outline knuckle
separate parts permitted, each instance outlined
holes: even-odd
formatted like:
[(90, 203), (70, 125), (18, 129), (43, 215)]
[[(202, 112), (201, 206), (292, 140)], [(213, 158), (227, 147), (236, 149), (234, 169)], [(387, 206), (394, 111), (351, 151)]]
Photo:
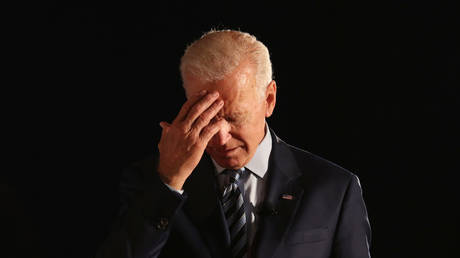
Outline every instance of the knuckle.
[(208, 128), (204, 128), (206, 129), (203, 129), (201, 136), (201, 138), (206, 138), (211, 134), (211, 130)]
[(219, 109), (219, 105), (218, 103), (214, 103), (209, 109), (209, 112), (212, 113), (216, 113)]
[(208, 95), (207, 97), (202, 100), (198, 102), (195, 106), (196, 106), (201, 109), (202, 108), (206, 107), (204, 106), (208, 106), (210, 105), (212, 100), (213, 100), (213, 97)]
[(210, 133), (211, 129), (212, 131), (212, 127), (213, 126), (209, 125), (205, 127), (204, 127), (202, 131), (203, 131), (204, 134), (206, 134)]
[(188, 133), (186, 137), (186, 144), (189, 145), (193, 145), (195, 142), (196, 141), (195, 136), (193, 133)]
[(178, 131), (183, 135), (187, 134), (188, 131), (184, 123), (181, 123), (180, 127), (179, 125), (178, 127)]
[(209, 133), (212, 133), (218, 130), (219, 127), (217, 123), (212, 123), (214, 124), (211, 124), (208, 126), (207, 127)]
[(188, 129), (184, 123), (181, 127), (181, 133), (185, 135), (186, 134), (188, 133)]
[(207, 115), (204, 113), (200, 115), (197, 119), (197, 124), (200, 125), (204, 125), (206, 124), (208, 119), (207, 120)]
[(204, 104), (200, 102), (196, 104), (195, 104), (191, 110), (192, 113), (195, 113), (202, 109), (204, 105)]
[(215, 98), (215, 95), (211, 94), (207, 94), (206, 97), (206, 99), (204, 100), (209, 101)]

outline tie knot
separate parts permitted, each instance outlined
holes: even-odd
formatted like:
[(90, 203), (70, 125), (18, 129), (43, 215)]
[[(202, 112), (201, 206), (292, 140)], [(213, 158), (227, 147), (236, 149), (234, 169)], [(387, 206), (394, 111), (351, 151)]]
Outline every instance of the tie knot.
[(225, 174), (229, 176), (230, 183), (234, 183), (237, 182), (242, 175), (245, 169), (243, 167), (237, 170), (228, 169), (224, 171)]

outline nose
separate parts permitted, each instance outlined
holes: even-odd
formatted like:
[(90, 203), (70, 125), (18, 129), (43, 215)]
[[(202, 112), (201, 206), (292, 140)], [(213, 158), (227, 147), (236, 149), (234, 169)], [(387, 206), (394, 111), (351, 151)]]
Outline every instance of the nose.
[(229, 123), (225, 123), (225, 124), (221, 130), (220, 130), (213, 136), (208, 144), (209, 146), (214, 147), (225, 145), (232, 137), (230, 133), (230, 127)]

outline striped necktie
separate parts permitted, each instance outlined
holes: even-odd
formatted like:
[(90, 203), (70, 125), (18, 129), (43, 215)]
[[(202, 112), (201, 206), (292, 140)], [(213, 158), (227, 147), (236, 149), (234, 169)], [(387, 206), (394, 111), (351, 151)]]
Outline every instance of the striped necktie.
[(238, 187), (239, 180), (244, 171), (244, 167), (238, 170), (227, 170), (223, 171), (229, 176), (229, 183), (224, 189), (222, 197), (222, 204), (228, 227), (230, 233), (232, 258), (247, 257), (248, 245), (247, 231), (245, 210), (245, 206), (243, 196), (243, 186)]

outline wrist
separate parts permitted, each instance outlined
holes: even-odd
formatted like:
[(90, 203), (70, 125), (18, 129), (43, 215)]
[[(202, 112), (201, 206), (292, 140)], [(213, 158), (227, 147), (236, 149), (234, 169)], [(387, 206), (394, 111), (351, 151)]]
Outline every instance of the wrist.
[(159, 176), (161, 181), (168, 186), (173, 189), (178, 191), (182, 191), (183, 186), (185, 182), (186, 181), (176, 177), (168, 177), (159, 172)]
[(173, 188), (169, 185), (165, 183), (163, 183), (164, 185), (168, 187), (168, 189), (181, 195), (184, 193), (184, 190), (178, 190), (174, 188)]

